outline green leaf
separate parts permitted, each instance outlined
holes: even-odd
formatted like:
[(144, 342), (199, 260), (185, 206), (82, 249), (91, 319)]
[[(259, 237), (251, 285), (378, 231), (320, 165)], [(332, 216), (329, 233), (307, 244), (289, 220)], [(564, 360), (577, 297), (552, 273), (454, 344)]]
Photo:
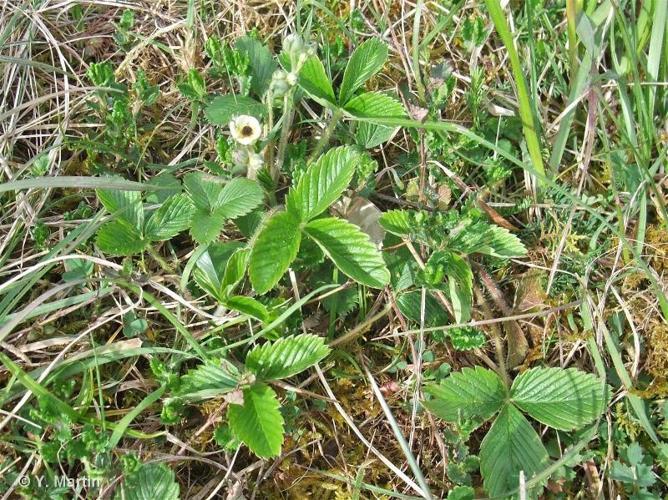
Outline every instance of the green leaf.
[(238, 295), (227, 297), (224, 302), (224, 305), (230, 309), (234, 310), (263, 322), (268, 321), (269, 313), (265, 305), (251, 297)]
[(240, 375), (238, 369), (228, 361), (222, 360), (217, 364), (211, 363), (202, 364), (190, 370), (182, 377), (181, 384), (175, 396), (179, 398), (194, 401), (216, 397), (234, 390), (238, 387), (240, 380)]
[(390, 210), (382, 214), (379, 220), (380, 225), (388, 232), (400, 236), (408, 236), (414, 229), (414, 224), (411, 220), (409, 212), (402, 210), (396, 209), (394, 210)]
[(507, 405), (502, 410), (480, 445), (480, 467), (486, 492), (492, 497), (505, 497), (507, 493), (519, 487), (519, 473), (523, 470), (527, 481), (546, 466), (548, 459), (548, 454), (538, 434), (519, 410), (512, 405)]
[(301, 239), (299, 223), (290, 212), (277, 212), (270, 217), (263, 226), (258, 235), (251, 251), (249, 267), (249, 276), (254, 289), (261, 294), (265, 293), (274, 287), (296, 257)]
[(227, 288), (231, 285), (235, 285), (242, 279), (245, 268), (245, 259), (244, 262), (244, 267), (240, 272), (240, 276), (233, 282), (225, 277), (230, 267), (237, 268), (236, 264), (231, 265), (232, 258), (238, 252), (242, 253), (247, 256), (248, 249), (242, 248), (242, 244), (237, 242), (226, 242), (212, 245), (197, 259), (196, 268), (193, 273), (193, 277), (199, 286), (219, 301), (222, 302), (227, 294)]
[(384, 65), (388, 55), (388, 50), (386, 44), (377, 39), (369, 39), (356, 48), (350, 58), (345, 70), (339, 94), (339, 102), (344, 105), (357, 89), (361, 87), (365, 82), (379, 71)]
[(235, 45), (236, 49), (248, 56), (250, 62), (251, 84), (250, 82), (251, 89), (256, 95), (262, 97), (268, 88), (277, 65), (272, 56), (271, 52), (259, 41), (248, 36), (243, 36), (236, 40)]
[(312, 56), (306, 60), (299, 73), (299, 85), (308, 95), (322, 105), (328, 107), (336, 106), (336, 100), (332, 86), (322, 63), (317, 56)]
[(368, 92), (352, 98), (343, 108), (354, 117), (371, 119), (376, 118), (382, 119), (399, 118), (406, 118), (406, 113), (404, 107), (397, 99), (381, 92)]
[(233, 288), (242, 280), (247, 269), (250, 252), (249, 248), (243, 247), (245, 248), (240, 248), (233, 254), (231, 256), (227, 262), (221, 282), (221, 289), (226, 293), (230, 293)]
[(455, 372), (439, 384), (425, 385), (425, 392), (431, 395), (433, 399), (422, 402), (426, 408), (439, 417), (449, 422), (457, 422), (461, 419), (479, 418), (484, 420), (488, 419), (498, 411), (505, 403), (507, 392), (499, 376), (493, 371), (477, 366), (473, 368), (464, 368), (459, 372)]
[(249, 447), (249, 449), (259, 457), (266, 458), (279, 455), (283, 441), (284, 421), (279, 409), (280, 405), (275, 393), (270, 387), (264, 384), (255, 384), (243, 391), (244, 405), (230, 404), (227, 413), (230, 428), (235, 436)]
[(241, 115), (250, 115), (256, 117), (259, 121), (264, 115), (266, 106), (252, 98), (243, 96), (229, 94), (214, 98), (205, 108), (205, 115), (208, 121), (213, 124), (227, 126), (233, 117)]
[(323, 251), (343, 273), (360, 283), (373, 288), (382, 288), (390, 281), (390, 274), (380, 252), (370, 240), (368, 235), (364, 233), (356, 226), (342, 219), (335, 218), (314, 219), (303, 228), (307, 235), (317, 242)]
[(176, 482), (174, 472), (168, 466), (163, 463), (152, 463), (148, 464), (142, 464), (138, 470), (126, 477), (120, 488), (114, 495), (114, 500), (153, 500), (158, 498), (162, 500), (179, 500), (180, 496), (180, 491), (179, 484)]
[[(396, 302), (399, 309), (402, 314), (419, 325), (420, 321), (422, 302), (422, 294), (421, 290), (413, 290), (399, 294), (396, 298)], [(449, 318), (441, 303), (427, 290), (425, 297), (425, 325), (429, 327), (442, 326), (449, 322)]]
[(355, 172), (355, 166), (360, 157), (352, 148), (343, 146), (329, 150), (314, 163), (310, 165), (306, 171), (301, 177), (296, 188), (290, 191), (286, 201), (287, 210), (304, 221), (308, 221), (324, 211), (337, 200), (348, 186)]
[(607, 396), (602, 381), (594, 375), (572, 368), (566, 369), (537, 367), (524, 372), (514, 380), (511, 391), (512, 401), (521, 409), (542, 423), (554, 428), (567, 431), (577, 429), (593, 421), (601, 415), (607, 404)]
[(155, 204), (161, 204), (174, 195), (180, 194), (182, 191), (182, 186), (180, 181), (171, 173), (167, 172), (168, 173), (162, 173), (150, 179), (146, 184), (159, 187), (161, 189), (148, 192), (145, 199), (146, 203)]
[(223, 180), (220, 178), (204, 174), (200, 172), (190, 172), (185, 175), (183, 179), (186, 190), (196, 208), (206, 211), (211, 212), (218, 206), (218, 200), (221, 194), (223, 187)]
[(217, 212), (211, 213), (206, 210), (204, 210), (197, 208), (192, 217), (192, 223), (190, 229), (190, 234), (193, 239), (200, 244), (209, 244), (217, 239), (225, 224), (226, 219), (225, 216)]
[(137, 191), (107, 190), (97, 190), (96, 193), (98, 198), (107, 211), (111, 214), (128, 223), (139, 230), (143, 227), (144, 216), (144, 212), (141, 200), (141, 192)]
[(228, 219), (234, 219), (249, 213), (263, 202), (264, 193), (261, 187), (256, 181), (243, 178), (235, 178), (227, 183), (222, 190), (216, 200), (215, 211)]
[[(346, 104), (345, 109), (352, 117), (369, 119), (378, 118), (382, 119), (391, 118), (397, 118), (402, 119), (406, 117), (406, 113), (402, 104), (395, 98), (383, 93), (377, 92), (368, 92), (355, 97)], [(398, 129), (398, 127), (390, 127), (372, 123), (373, 120), (358, 123), (355, 132), (356, 143), (368, 149), (375, 147), (387, 141), (392, 138)]]
[(160, 206), (151, 216), (146, 223), (145, 230), (145, 237), (152, 241), (162, 241), (170, 239), (186, 229), (190, 226), (193, 213), (193, 206), (190, 200), (187, 196), (181, 194), (172, 197)]
[(470, 266), (467, 261), (460, 256), (451, 252), (445, 251), (437, 251), (432, 254), (427, 263), (428, 266), (439, 266), (448, 278), (449, 293), (452, 304), (456, 322), (461, 323), (469, 321), (473, 298), (473, 274)]
[(139, 253), (145, 250), (149, 242), (143, 238), (139, 231), (122, 220), (116, 220), (104, 224), (97, 233), (96, 242), (97, 247), (105, 254), (120, 256), (127, 256)]
[(246, 358), (246, 367), (255, 373), (258, 378), (264, 380), (275, 380), (290, 377), (299, 373), (316, 364), (327, 356), (331, 350), (324, 344), (324, 338), (309, 334), (301, 334), (301, 335), (285, 337), (273, 342), (268, 342), (253, 349)]
[(448, 247), (466, 254), (479, 253), (502, 258), (518, 257), (526, 255), (527, 251), (525, 247), (517, 237), (504, 228), (482, 222), (476, 222), (463, 229), (450, 243)]

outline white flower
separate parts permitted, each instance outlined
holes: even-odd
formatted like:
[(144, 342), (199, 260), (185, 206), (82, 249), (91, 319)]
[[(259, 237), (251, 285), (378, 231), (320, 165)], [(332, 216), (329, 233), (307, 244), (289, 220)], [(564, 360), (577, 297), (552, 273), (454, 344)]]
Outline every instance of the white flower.
[(255, 117), (247, 115), (241, 115), (231, 120), (229, 125), (231, 134), (234, 140), (243, 145), (249, 146), (255, 143), (259, 138), (261, 134), (261, 126), (259, 122)]

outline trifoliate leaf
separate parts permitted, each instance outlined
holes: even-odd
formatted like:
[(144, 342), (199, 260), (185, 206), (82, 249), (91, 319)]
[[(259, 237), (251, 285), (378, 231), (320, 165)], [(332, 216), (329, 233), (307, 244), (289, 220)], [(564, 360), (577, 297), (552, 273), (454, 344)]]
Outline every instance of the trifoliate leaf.
[(432, 384), (425, 386), (425, 392), (432, 395), (432, 399), (422, 403), (425, 407), (439, 417), (449, 422), (455, 422), (466, 419), (477, 418), (487, 420), (503, 406), (507, 396), (507, 391), (498, 375), (493, 371), (476, 366), (475, 368), (465, 368), (460, 372), (455, 372), (439, 384)]
[(145, 237), (152, 241), (162, 241), (170, 239), (186, 229), (190, 226), (193, 212), (193, 206), (189, 198), (182, 194), (171, 197), (156, 210), (147, 221), (145, 227)]
[(243, 391), (244, 405), (230, 404), (227, 413), (230, 428), (235, 436), (246, 445), (254, 453), (259, 457), (266, 458), (279, 455), (283, 441), (283, 427), (284, 421), (279, 409), (279, 402), (274, 391), (268, 385), (257, 383)]
[(263, 294), (273, 288), (286, 271), (295, 258), (299, 249), (301, 238), (299, 223), (290, 212), (277, 212), (267, 220), (256, 239), (251, 252), (249, 264), (249, 277), (254, 288), (258, 293)]
[(290, 191), (286, 202), (287, 210), (304, 221), (308, 221), (324, 211), (337, 200), (348, 186), (354, 174), (356, 162), (359, 158), (359, 154), (349, 147), (339, 147), (330, 150), (317, 161), (309, 166), (305, 173), (301, 177), (296, 188)]
[(514, 380), (511, 391), (511, 399), (517, 406), (537, 420), (546, 425), (561, 430), (570, 430), (577, 429), (593, 421), (600, 416), (607, 404), (607, 391), (598, 377), (573, 368), (566, 369), (537, 367), (529, 370), (521, 374)]
[(547, 465), (548, 454), (537, 433), (527, 420), (517, 408), (509, 404), (502, 409), (481, 444), (480, 451), (480, 467), (486, 492), (492, 497), (505, 497), (507, 493), (518, 488), (520, 471), (524, 471), (526, 481), (530, 480)]
[(308, 223), (304, 228), (305, 233), (311, 238), (316, 241), (323, 251), (343, 273), (360, 283), (373, 288), (382, 288), (390, 281), (390, 274), (379, 250), (370, 240), (368, 235), (362, 232), (357, 226), (338, 218), (324, 218), (314, 220)]
[(272, 380), (290, 377), (299, 373), (314, 365), (326, 357), (330, 351), (329, 347), (325, 345), (323, 338), (308, 334), (300, 334), (300, 335), (281, 338), (274, 342), (268, 342), (251, 350), (246, 359), (246, 367), (254, 373), (258, 379), (267, 380)]
[(379, 71), (384, 65), (388, 55), (387, 45), (376, 38), (372, 38), (359, 45), (354, 51), (349, 60), (345, 70), (339, 93), (339, 102), (344, 105), (357, 89), (361, 87), (365, 82)]

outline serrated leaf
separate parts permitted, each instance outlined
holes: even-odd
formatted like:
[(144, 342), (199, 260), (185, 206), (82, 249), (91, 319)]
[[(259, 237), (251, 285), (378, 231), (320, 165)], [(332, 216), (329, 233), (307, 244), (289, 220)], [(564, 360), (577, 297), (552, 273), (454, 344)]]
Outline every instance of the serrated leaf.
[(299, 373), (316, 364), (327, 356), (331, 350), (325, 344), (323, 338), (308, 334), (302, 334), (281, 338), (274, 342), (268, 342), (251, 350), (246, 359), (246, 367), (255, 373), (258, 378), (264, 380), (275, 380), (290, 377)]
[(390, 274), (379, 250), (370, 240), (368, 235), (362, 232), (357, 226), (338, 218), (324, 218), (311, 221), (304, 228), (305, 233), (311, 238), (316, 241), (323, 251), (343, 273), (360, 283), (373, 288), (382, 288), (390, 281)]
[(204, 211), (211, 212), (217, 207), (217, 203), (224, 186), (222, 179), (204, 174), (200, 172), (190, 172), (185, 175), (183, 179), (186, 190), (194, 205), (199, 209)]
[(211, 212), (197, 208), (192, 217), (192, 223), (190, 229), (190, 234), (193, 239), (200, 244), (207, 244), (216, 240), (224, 227), (226, 219), (225, 216), (216, 212), (212, 213)]
[(230, 428), (235, 436), (246, 445), (254, 453), (259, 457), (266, 458), (279, 455), (283, 441), (284, 421), (279, 409), (280, 405), (275, 393), (270, 387), (264, 384), (258, 383), (243, 391), (244, 405), (229, 404), (227, 415)]
[[(399, 294), (396, 299), (397, 306), (402, 314), (415, 323), (420, 324), (422, 303), (422, 294), (421, 290), (413, 290)], [(448, 323), (449, 318), (443, 307), (428, 290), (425, 295), (425, 313), (424, 317), (426, 326), (431, 327), (444, 325)]]
[(265, 293), (274, 287), (296, 257), (299, 249), (301, 238), (299, 223), (289, 212), (277, 212), (266, 221), (259, 233), (252, 248), (249, 263), (249, 276), (254, 289), (261, 294)]
[(214, 209), (217, 214), (221, 214), (228, 219), (233, 219), (248, 214), (262, 203), (264, 196), (264, 192), (257, 182), (249, 179), (239, 178), (235, 178), (227, 183), (223, 188), (218, 197)]
[(467, 261), (460, 256), (451, 252), (445, 251), (437, 251), (432, 254), (427, 263), (427, 266), (440, 266), (448, 279), (449, 293), (452, 304), (456, 322), (459, 323), (464, 323), (470, 320), (470, 316), (473, 298), (473, 274), (470, 266)]
[(136, 254), (145, 250), (149, 242), (141, 236), (138, 230), (131, 226), (127, 222), (120, 220), (116, 220), (104, 224), (98, 231), (96, 239), (96, 245), (105, 254), (120, 256), (127, 256)]
[(477, 222), (465, 228), (451, 240), (449, 247), (465, 254), (479, 253), (502, 258), (518, 257), (526, 255), (527, 251), (526, 248), (518, 238), (506, 229), (499, 226), (491, 225), (484, 222)]
[(396, 118), (406, 118), (406, 113), (404, 107), (396, 98), (381, 92), (374, 91), (364, 93), (353, 98), (345, 105), (344, 110), (354, 117), (370, 119), (377, 118), (381, 119)]
[(251, 83), (250, 82), (251, 90), (258, 96), (262, 97), (268, 88), (277, 65), (267, 47), (257, 40), (248, 36), (243, 36), (236, 40), (235, 45), (236, 49), (248, 56), (250, 65)]
[(478, 348), (482, 348), (486, 341), (486, 336), (482, 331), (472, 327), (462, 327), (460, 328), (453, 328), (448, 330), (447, 334), (454, 349), (461, 351), (465, 351)]
[(355, 131), (355, 142), (360, 146), (366, 149), (372, 149), (391, 140), (397, 132), (399, 128), (393, 128), (385, 126), (372, 124), (367, 122), (359, 122)]
[(263, 322), (268, 320), (269, 313), (265, 305), (251, 297), (237, 295), (228, 297), (225, 299), (224, 304), (228, 308), (257, 319)]
[(487, 248), (478, 250), (479, 253), (486, 253), (490, 255), (503, 258), (518, 257), (526, 255), (527, 249), (517, 236), (516, 236), (503, 227), (492, 225), (488, 231), (490, 240), (487, 244)]
[(181, 384), (175, 396), (179, 398), (194, 401), (216, 397), (234, 390), (239, 386), (240, 376), (238, 369), (228, 361), (222, 360), (217, 364), (211, 363), (206, 363), (188, 371), (182, 378)]
[(221, 283), (221, 289), (225, 293), (231, 293), (231, 291), (243, 278), (247, 269), (250, 252), (250, 248), (240, 248), (232, 254), (226, 264)]
[(141, 192), (137, 191), (109, 190), (96, 190), (97, 197), (108, 212), (131, 225), (139, 230), (143, 227), (144, 215), (144, 210), (141, 201)]
[(377, 39), (369, 39), (358, 46), (354, 51), (349, 60), (345, 70), (339, 94), (339, 102), (344, 105), (357, 89), (361, 87), (365, 82), (379, 71), (385, 63), (388, 53), (387, 45)]
[(146, 202), (152, 204), (159, 204), (164, 202), (172, 196), (175, 195), (180, 194), (182, 190), (181, 182), (171, 173), (167, 172), (168, 173), (162, 173), (150, 179), (147, 183), (148, 185), (159, 186), (161, 189), (148, 192), (145, 198)]
[(336, 106), (336, 100), (332, 86), (322, 63), (317, 56), (312, 56), (306, 60), (299, 72), (299, 85), (308, 95), (322, 105), (328, 107)]
[(224, 288), (223, 284), (224, 278), (220, 275), (225, 273), (229, 260), (235, 252), (241, 249), (242, 244), (238, 242), (227, 242), (210, 245), (200, 256), (197, 261), (193, 276), (198, 285), (218, 300), (222, 302), (224, 295)]
[(409, 212), (402, 210), (390, 210), (384, 213), (383, 213), (379, 220), (380, 225), (387, 231), (398, 236), (406, 236), (410, 234), (413, 228)]
[(138, 470), (126, 477), (121, 486), (116, 492), (114, 496), (114, 500), (153, 500), (158, 498), (162, 500), (179, 500), (180, 496), (180, 491), (179, 484), (176, 482), (174, 472), (168, 466), (163, 463), (152, 463), (150, 464), (142, 464)]
[(425, 392), (433, 396), (432, 400), (422, 402), (425, 407), (439, 417), (449, 422), (457, 422), (461, 419), (479, 418), (484, 420), (488, 419), (498, 411), (504, 405), (507, 395), (507, 391), (498, 375), (493, 371), (477, 366), (473, 368), (464, 368), (459, 372), (455, 372), (439, 384), (425, 385)]
[(573, 368), (566, 369), (537, 367), (524, 372), (514, 380), (511, 391), (511, 399), (517, 406), (537, 420), (546, 425), (561, 430), (572, 430), (577, 429), (593, 421), (601, 415), (607, 403), (607, 396), (603, 389), (602, 381), (598, 377)]
[(299, 181), (296, 188), (290, 191), (286, 202), (287, 210), (302, 220), (307, 221), (323, 212), (340, 197), (343, 192), (348, 186), (355, 172), (355, 166), (359, 156), (352, 148), (343, 146), (329, 150), (314, 163), (310, 165)]
[(256, 117), (259, 121), (263, 117), (266, 109), (263, 104), (252, 98), (244, 96), (228, 94), (214, 98), (205, 108), (205, 115), (210, 124), (227, 126), (233, 117), (243, 115), (250, 115)]
[(170, 198), (157, 209), (150, 217), (146, 223), (145, 228), (145, 237), (152, 241), (162, 241), (170, 239), (186, 229), (190, 226), (194, 207), (189, 198), (184, 195), (177, 195)]
[(480, 449), (480, 468), (483, 478), (484, 486), (488, 494), (492, 497), (503, 496), (519, 486), (519, 472), (524, 471), (525, 479), (528, 481), (545, 467), (548, 461), (548, 454), (538, 434), (519, 410), (512, 405), (507, 405), (501, 411), (483, 440)]

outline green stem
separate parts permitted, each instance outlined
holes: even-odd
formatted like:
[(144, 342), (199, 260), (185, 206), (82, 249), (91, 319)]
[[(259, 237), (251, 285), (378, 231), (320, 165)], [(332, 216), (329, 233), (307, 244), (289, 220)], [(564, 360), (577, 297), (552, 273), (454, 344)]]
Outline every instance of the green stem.
[(281, 135), (276, 158), (276, 161), (270, 165), (270, 170), (271, 176), (274, 181), (278, 181), (279, 173), (282, 168), (286, 149), (291, 129), (294, 114), (293, 103), (293, 91), (289, 91), (284, 97), (284, 105)]
[(317, 144), (315, 148), (311, 154), (309, 158), (309, 162), (311, 162), (318, 158), (326, 146), (329, 142), (334, 131), (339, 121), (343, 115), (342, 111), (339, 109), (335, 109), (329, 122)]

